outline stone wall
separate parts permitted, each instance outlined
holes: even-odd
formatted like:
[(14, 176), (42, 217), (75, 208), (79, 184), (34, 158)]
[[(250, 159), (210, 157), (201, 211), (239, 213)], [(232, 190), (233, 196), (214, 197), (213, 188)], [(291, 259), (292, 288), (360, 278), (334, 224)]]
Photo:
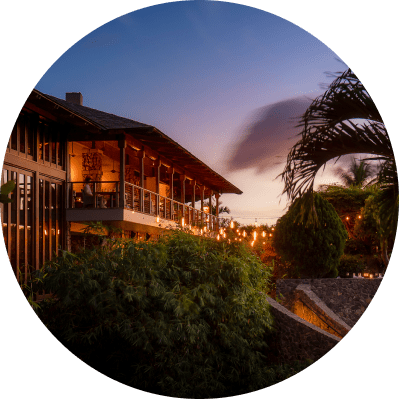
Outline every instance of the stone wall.
[(276, 298), (283, 296), (282, 301), (283, 305), (289, 309), (293, 310), (296, 302), (295, 293), (297, 286), (303, 284), (309, 285), (312, 292), (318, 297), (342, 320), (351, 327), (357, 322), (368, 306), (377, 291), (382, 280), (380, 279), (363, 279), (344, 278), (340, 279), (296, 279), (278, 280), (276, 284)]
[(341, 339), (336, 336), (331, 334), (317, 327), (294, 314), (274, 300), (268, 297), (267, 299), (270, 305), (270, 309), (274, 319), (275, 337), (273, 344), (273, 349), (278, 360), (283, 363), (290, 363), (297, 360), (302, 361), (309, 359), (315, 361), (319, 359), (335, 346)]

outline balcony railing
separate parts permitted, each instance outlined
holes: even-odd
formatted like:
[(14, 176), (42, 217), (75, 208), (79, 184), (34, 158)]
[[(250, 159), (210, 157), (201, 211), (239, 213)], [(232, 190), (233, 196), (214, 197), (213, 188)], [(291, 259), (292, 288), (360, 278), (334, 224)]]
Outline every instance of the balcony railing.
[(125, 181), (124, 192), (124, 200), (121, 201), (120, 181), (91, 181), (89, 184), (93, 195), (88, 202), (83, 191), (86, 182), (68, 182), (68, 199), (67, 208), (122, 208), (160, 218), (167, 220), (175, 221), (176, 223), (198, 227), (202, 228), (205, 227), (210, 231), (217, 231), (223, 222), (223, 219), (194, 208), (190, 206), (160, 195), (151, 191)]

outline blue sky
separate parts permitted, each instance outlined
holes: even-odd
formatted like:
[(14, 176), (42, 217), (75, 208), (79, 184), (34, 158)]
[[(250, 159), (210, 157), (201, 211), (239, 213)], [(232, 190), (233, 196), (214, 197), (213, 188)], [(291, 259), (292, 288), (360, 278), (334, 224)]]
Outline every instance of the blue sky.
[[(232, 3), (193, 1), (184, 1), (153, 6), (127, 14), (102, 26), (83, 38), (62, 55), (45, 74), (35, 87), (39, 90), (63, 99), (67, 91), (79, 91), (83, 94), (84, 105), (153, 125), (178, 142), (241, 189), (245, 194), (221, 196), (223, 204), (229, 206), (235, 219), (245, 223), (253, 223), (257, 216), (259, 222), (272, 224), (284, 213), (285, 199), (280, 197), (282, 183), (273, 179), (282, 171), (283, 161), (292, 142), (279, 133), (289, 130), (281, 126), (275, 133), (270, 129), (264, 144), (267, 167), (257, 168), (254, 163), (245, 168), (230, 168), (229, 160), (240, 143), (255, 115), (267, 106), (293, 99), (312, 98), (322, 93), (319, 85), (330, 81), (325, 72), (337, 72), (346, 69), (335, 53), (314, 37), (297, 26), (272, 14), (253, 8)], [(273, 158), (278, 154), (267, 155), (266, 147), (279, 148), (278, 162)], [(255, 155), (248, 148), (243, 156), (249, 159)], [(258, 159), (263, 150), (257, 149)]]

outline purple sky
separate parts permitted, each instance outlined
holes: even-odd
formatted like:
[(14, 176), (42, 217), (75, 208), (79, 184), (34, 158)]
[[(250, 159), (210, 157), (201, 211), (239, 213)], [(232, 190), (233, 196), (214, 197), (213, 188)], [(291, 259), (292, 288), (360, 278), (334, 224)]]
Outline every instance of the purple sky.
[[(290, 22), (255, 8), (230, 3), (197, 1), (169, 3), (147, 8), (127, 14), (104, 25), (84, 37), (61, 56), (44, 75), (35, 87), (39, 90), (63, 99), (66, 91), (79, 91), (83, 94), (84, 105), (153, 125), (178, 142), (242, 190), (242, 195), (223, 195), (221, 201), (230, 208), (232, 217), (244, 223), (254, 223), (256, 216), (259, 222), (272, 224), (284, 211), (286, 198), (280, 198), (282, 183), (273, 179), (281, 172), (290, 146), (295, 143), (292, 118), (299, 116), (313, 97), (322, 93), (319, 84), (329, 82), (325, 72), (334, 72), (346, 69), (335, 53), (310, 34)], [(246, 137), (249, 130), (256, 124), (257, 134)], [(261, 123), (255, 121), (269, 113), (269, 117)]]

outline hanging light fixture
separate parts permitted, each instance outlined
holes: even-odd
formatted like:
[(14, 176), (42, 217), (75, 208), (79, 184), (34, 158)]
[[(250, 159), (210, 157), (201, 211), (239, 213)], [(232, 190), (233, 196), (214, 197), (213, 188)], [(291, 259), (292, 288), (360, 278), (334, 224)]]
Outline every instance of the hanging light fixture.
[(75, 157), (77, 155), (74, 154), (73, 147), (73, 141), (71, 142), (72, 150), (71, 157)]
[(116, 173), (117, 172), (114, 168), (114, 159), (113, 161), (113, 170), (112, 168), (111, 173)]

